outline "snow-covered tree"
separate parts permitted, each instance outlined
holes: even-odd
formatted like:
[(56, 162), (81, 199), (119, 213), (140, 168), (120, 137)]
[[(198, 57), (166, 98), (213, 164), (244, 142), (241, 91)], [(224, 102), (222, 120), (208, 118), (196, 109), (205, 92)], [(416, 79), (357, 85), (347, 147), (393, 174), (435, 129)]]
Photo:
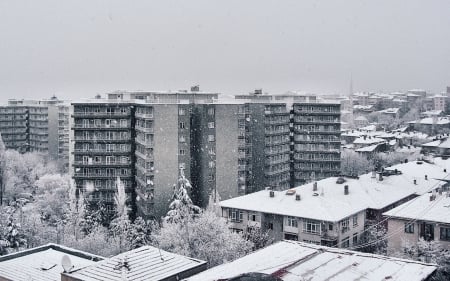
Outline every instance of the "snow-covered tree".
[(229, 223), (223, 218), (219, 217), (212, 211), (207, 210), (200, 213), (195, 217), (186, 217), (182, 223), (169, 222), (165, 221), (160, 229), (153, 234), (153, 240), (156, 245), (167, 251), (208, 261), (209, 268), (240, 257), (250, 252), (253, 246), (252, 242), (248, 241), (240, 234), (232, 232)]
[(156, 224), (154, 222), (150, 221), (146, 221), (140, 217), (139, 217), (134, 220), (134, 221), (130, 226), (129, 230), (127, 234), (127, 239), (131, 244), (130, 246), (132, 249), (151, 244), (151, 236), (152, 230), (156, 228)]
[(387, 252), (387, 241), (386, 237), (387, 231), (384, 225), (374, 225), (369, 227), (364, 231), (364, 235), (360, 246), (357, 246), (357, 250), (370, 253), (385, 255)]
[(43, 176), (35, 182), (37, 189), (37, 197), (43, 198), (42, 200), (38, 200), (37, 204), (39, 213), (42, 215), (42, 219), (49, 222), (51, 224), (55, 225), (60, 222), (62, 222), (65, 218), (68, 207), (70, 178), (66, 175), (54, 174), (48, 174)]
[(117, 191), (114, 198), (115, 200), (115, 218), (111, 221), (110, 228), (114, 237), (120, 240), (119, 241), (121, 250), (128, 250), (130, 241), (126, 240), (126, 236), (130, 228), (131, 223), (128, 214), (128, 207), (126, 203), (127, 197), (126, 198), (125, 186), (118, 176), (116, 182)]
[(263, 248), (273, 243), (273, 237), (272, 239), (269, 233), (269, 230), (264, 231), (259, 227), (252, 227), (251, 229), (250, 227), (246, 233), (246, 239), (251, 242), (253, 243), (253, 250), (257, 250), (258, 249)]
[(169, 210), (164, 220), (165, 221), (171, 223), (176, 223), (182, 221), (187, 217), (194, 216), (202, 210), (198, 206), (194, 205), (189, 195), (188, 190), (192, 189), (192, 186), (188, 179), (186, 178), (182, 169), (180, 169), (180, 175), (177, 183), (174, 187), (174, 191), (172, 201), (169, 206)]
[(16, 208), (7, 206), (9, 207), (1, 207), (0, 212), (0, 254), (4, 254), (9, 252), (11, 250), (18, 250), (26, 246), (26, 238), (23, 232), (21, 224), (16, 215), (16, 212), (22, 211)]

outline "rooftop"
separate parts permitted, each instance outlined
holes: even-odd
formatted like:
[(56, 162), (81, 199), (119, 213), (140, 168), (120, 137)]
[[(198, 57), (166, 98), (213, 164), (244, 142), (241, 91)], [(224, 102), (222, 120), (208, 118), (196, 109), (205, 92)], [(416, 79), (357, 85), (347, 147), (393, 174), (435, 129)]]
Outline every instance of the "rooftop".
[(441, 125), (450, 124), (450, 119), (447, 117), (438, 117), (432, 118), (434, 117), (427, 117), (429, 118), (424, 118), (419, 120), (407, 122), (410, 124), (420, 124), (431, 125), (436, 124)]
[(25, 281), (32, 280), (36, 281), (61, 280), (61, 273), (64, 271), (61, 264), (62, 258), (64, 256), (68, 256), (72, 263), (74, 270), (94, 264), (98, 261), (104, 259), (102, 257), (66, 247), (54, 244), (48, 244), (43, 246), (3, 256), (0, 257), (0, 279), (12, 280), (19, 281), (23, 280)]
[(315, 245), (294, 241), (285, 240), (274, 244), (229, 263), (218, 266), (186, 279), (186, 281), (201, 281), (224, 280), (249, 272), (258, 272), (272, 275), (287, 281), (307, 280), (311, 281), (340, 280), (350, 281), (355, 280), (386, 280), (409, 281), (419, 281), (424, 280), (432, 274), (436, 269), (435, 265), (428, 264), (414, 261), (344, 250)]
[(69, 276), (75, 280), (92, 281), (114, 281), (129, 280), (127, 281), (142, 280), (152, 281), (161, 280), (165, 280), (170, 277), (178, 279), (188, 277), (206, 269), (206, 262), (199, 260), (167, 252), (151, 246), (145, 246), (129, 251), (107, 259), (90, 266), (74, 271), (65, 275)]
[[(390, 217), (394, 217), (411, 220), (411, 219), (418, 220), (432, 221), (442, 223), (446, 223), (450, 224), (450, 193), (446, 192), (441, 194), (437, 193), (428, 193), (421, 196), (410, 202), (401, 205), (383, 214), (384, 215)], [(434, 200), (430, 200), (434, 198), (431, 196), (435, 196)]]
[(384, 139), (375, 137), (368, 136), (366, 137), (360, 137), (354, 140), (353, 144), (366, 144), (368, 145), (382, 143), (386, 141)]
[[(382, 181), (372, 177), (372, 173), (365, 174), (357, 178), (345, 178), (346, 182), (342, 184), (336, 183), (338, 177), (331, 177), (317, 182), (317, 191), (313, 191), (313, 182), (294, 188), (295, 192), (300, 195), (301, 200), (297, 201), (294, 195), (286, 195), (286, 191), (274, 191), (274, 197), (270, 197), (268, 189), (223, 201), (220, 203), (222, 207), (289, 216), (325, 221), (336, 222), (355, 214), (368, 208), (381, 209), (415, 194), (420, 195), (445, 184), (441, 179), (450, 178), (449, 174), (443, 170), (450, 171), (450, 160), (444, 160), (435, 157), (434, 163), (415, 161), (397, 165), (387, 168), (392, 171), (396, 169), (402, 173), (396, 175), (384, 176)], [(349, 195), (344, 195), (344, 185), (349, 185)]]

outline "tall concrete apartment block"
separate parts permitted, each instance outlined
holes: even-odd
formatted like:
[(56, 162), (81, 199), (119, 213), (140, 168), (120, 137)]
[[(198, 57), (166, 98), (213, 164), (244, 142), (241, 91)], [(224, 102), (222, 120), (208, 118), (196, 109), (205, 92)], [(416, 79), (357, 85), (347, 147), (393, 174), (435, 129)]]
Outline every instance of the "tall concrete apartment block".
[(6, 147), (10, 149), (15, 149), (21, 152), (36, 152), (47, 153), (55, 159), (60, 159), (68, 164), (69, 127), (70, 105), (54, 97), (47, 100), (9, 100), (7, 105), (0, 107), (0, 132)]
[(313, 97), (306, 97), (293, 94), (283, 96), (247, 95), (230, 100), (219, 100), (217, 93), (204, 93), (193, 89), (189, 91), (169, 92), (116, 92), (108, 94), (108, 98), (74, 103), (74, 177), (80, 190), (93, 191), (88, 197), (93, 203), (101, 200), (112, 207), (117, 176), (124, 182), (131, 202), (136, 209), (137, 215), (158, 218), (166, 212), (181, 169), (192, 184), (191, 196), (198, 205), (206, 206), (210, 196), (219, 196), (223, 200), (260, 190), (269, 187), (280, 191), (305, 182), (339, 174), (339, 149), (340, 133), (339, 104), (318, 104)]

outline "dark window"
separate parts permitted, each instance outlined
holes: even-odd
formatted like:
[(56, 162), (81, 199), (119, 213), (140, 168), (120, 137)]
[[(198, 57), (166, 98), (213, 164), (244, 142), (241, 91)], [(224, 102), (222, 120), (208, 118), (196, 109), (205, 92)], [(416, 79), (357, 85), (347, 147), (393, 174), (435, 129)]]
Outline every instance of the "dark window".
[(450, 241), (450, 228), (448, 227), (441, 227), (440, 230), (440, 240)]
[(414, 224), (410, 223), (405, 223), (405, 233), (414, 233)]

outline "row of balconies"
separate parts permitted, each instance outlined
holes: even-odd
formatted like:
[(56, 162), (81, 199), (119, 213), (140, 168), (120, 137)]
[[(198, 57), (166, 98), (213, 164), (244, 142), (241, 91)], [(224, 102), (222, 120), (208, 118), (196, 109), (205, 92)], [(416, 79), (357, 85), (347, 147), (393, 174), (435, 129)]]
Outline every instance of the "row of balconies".
[(131, 141), (131, 137), (95, 137), (79, 136), (75, 136), (75, 140), (77, 141), (96, 142), (109, 142), (113, 141), (118, 142), (129, 142)]
[(130, 114), (130, 112), (123, 112), (117, 111), (119, 112), (74, 112), (73, 115), (74, 118), (80, 117), (84, 117), (103, 118), (122, 117), (129, 116)]
[(334, 148), (336, 149), (330, 148), (322, 148), (324, 149), (318, 148), (314, 148), (294, 147), (294, 151), (296, 152), (311, 153), (340, 153), (340, 148)]
[(74, 149), (74, 153), (77, 154), (129, 154), (131, 151), (131, 149), (122, 150), (118, 149), (117, 150), (105, 149)]
[(265, 155), (272, 155), (279, 154), (290, 153), (290, 148), (288, 147), (289, 148), (279, 149), (265, 149), (264, 151)]
[(90, 173), (76, 172), (74, 175), (75, 178), (85, 178), (92, 179), (101, 178), (108, 179), (118, 177), (125, 178), (129, 178), (133, 176), (130, 174), (125, 174), (105, 173), (93, 174), (95, 173)]
[(131, 161), (127, 162), (114, 161), (110, 162), (102, 161), (97, 162), (93, 161), (75, 161), (73, 162), (74, 166), (89, 166), (110, 167), (114, 167), (112, 166), (121, 167), (126, 167), (131, 165)]
[(73, 128), (76, 129), (93, 129), (100, 130), (119, 129), (130, 129), (130, 127), (127, 123), (126, 125), (118, 123), (117, 121), (117, 124), (111, 123), (110, 125), (100, 124), (102, 125), (90, 124), (74, 124)]

